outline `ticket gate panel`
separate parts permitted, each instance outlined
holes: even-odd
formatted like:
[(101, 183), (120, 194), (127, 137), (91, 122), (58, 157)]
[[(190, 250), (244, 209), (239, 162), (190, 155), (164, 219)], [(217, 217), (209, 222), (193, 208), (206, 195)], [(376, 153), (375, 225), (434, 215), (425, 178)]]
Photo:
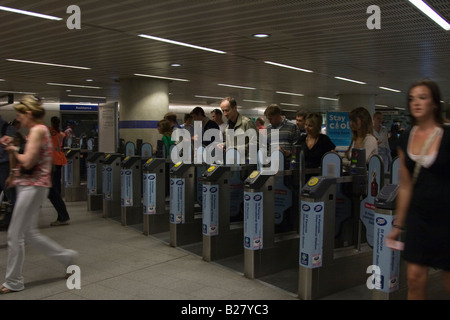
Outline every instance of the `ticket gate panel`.
[(80, 165), (81, 151), (80, 149), (69, 149), (66, 153), (67, 163), (64, 167), (64, 193), (66, 202), (85, 201), (87, 198), (86, 184), (80, 182), (81, 174), (81, 169)]
[(142, 207), (142, 158), (139, 156), (126, 156), (122, 162), (121, 167), (121, 222), (123, 226), (139, 224), (143, 222)]
[(118, 153), (111, 153), (105, 155), (103, 162), (102, 175), (102, 182), (103, 204), (103, 218), (112, 218), (114, 219), (121, 218), (121, 172), (121, 165), (122, 155)]
[(195, 166), (191, 164), (184, 164), (180, 162), (174, 165), (170, 170), (170, 224), (169, 228), (170, 238), (170, 245), (174, 247), (190, 244), (202, 241), (202, 229), (201, 208), (196, 206), (195, 195), (196, 189), (195, 185), (196, 181)]
[(88, 156), (87, 161), (87, 199), (88, 211), (102, 210), (103, 206), (102, 178), (102, 166), (104, 158), (104, 153), (98, 152), (93, 152)]
[(243, 253), (242, 238), (243, 240), (243, 228), (242, 221), (237, 221), (231, 222), (232, 217), (232, 211), (237, 211), (234, 207), (232, 208), (231, 204), (234, 193), (230, 186), (234, 181), (234, 175), (239, 171), (232, 171), (229, 166), (217, 165), (212, 165), (202, 174), (203, 180), (203, 188), (202, 213), (203, 219), (202, 254), (204, 261), (212, 261), (238, 255)]
[(169, 209), (166, 203), (166, 191), (167, 177), (169, 173), (169, 165), (165, 159), (159, 158), (151, 158), (143, 164), (143, 233), (146, 235), (155, 234), (169, 231)]

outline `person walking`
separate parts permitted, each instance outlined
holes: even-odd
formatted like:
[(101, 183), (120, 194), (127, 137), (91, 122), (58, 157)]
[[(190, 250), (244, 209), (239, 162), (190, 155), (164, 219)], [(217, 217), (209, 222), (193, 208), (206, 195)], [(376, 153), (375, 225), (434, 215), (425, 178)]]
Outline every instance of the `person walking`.
[(40, 233), (38, 227), (39, 212), (42, 204), (48, 194), (51, 183), (52, 151), (51, 138), (48, 128), (42, 122), (45, 112), (40, 99), (34, 96), (26, 95), (14, 108), (17, 112), (17, 118), (21, 125), (30, 130), (23, 155), (18, 153), (18, 147), (13, 145), (13, 137), (2, 137), (0, 141), (10, 155), (10, 159), (12, 170), (8, 182), (16, 187), (16, 202), (7, 235), (8, 252), (5, 281), (0, 288), (0, 294), (4, 294), (24, 290), (24, 278), (22, 272), (25, 255), (25, 243), (35, 245), (38, 249), (66, 266), (73, 264), (78, 254), (75, 250), (65, 248)]
[(52, 180), (52, 187), (50, 188), (48, 197), (58, 214), (57, 219), (49, 225), (56, 226), (68, 225), (70, 218), (64, 201), (61, 196), (61, 178), (63, 166), (67, 164), (67, 160), (63, 151), (63, 142), (65, 138), (65, 134), (60, 129), (60, 119), (55, 116), (51, 118), (51, 125), (49, 128), (52, 144), (53, 165), (51, 174)]
[(450, 294), (450, 215), (448, 211), (450, 204), (450, 168), (448, 164), (450, 160), (450, 126), (444, 125), (439, 86), (431, 80), (422, 80), (412, 85), (408, 92), (408, 106), (411, 117), (411, 128), (406, 131), (400, 137), (398, 153), (400, 159), (399, 180), (399, 187), (396, 205), (396, 215), (391, 232), (387, 236), (386, 245), (396, 249), (392, 244), (396, 244), (401, 234), (404, 233), (404, 250), (401, 257), (407, 262), (407, 296), (409, 300), (425, 299), (429, 268), (441, 269), (445, 288)]

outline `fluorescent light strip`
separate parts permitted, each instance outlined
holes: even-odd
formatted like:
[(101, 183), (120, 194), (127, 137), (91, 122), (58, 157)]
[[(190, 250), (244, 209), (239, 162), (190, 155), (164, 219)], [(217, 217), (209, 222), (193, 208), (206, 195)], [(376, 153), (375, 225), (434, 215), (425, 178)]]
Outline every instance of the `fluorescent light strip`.
[(289, 112), (296, 112), (299, 110), (286, 109), (282, 109), (282, 111)]
[(280, 105), (293, 106), (301, 106), (299, 104), (295, 104), (285, 103), (280, 103)]
[(359, 81), (346, 78), (335, 76), (334, 78), (341, 80), (342, 80), (355, 83), (360, 84), (367, 84), (364, 82)]
[(42, 18), (50, 20), (54, 20), (59, 21), (64, 19), (58, 17), (42, 14), (29, 11), (22, 10), (18, 9), (1, 6), (0, 5), (0, 10), (9, 12), (21, 14), (35, 17)]
[(293, 93), (279, 91), (275, 91), (277, 92), (275, 93), (288, 95), (299, 96), (304, 96), (303, 94)]
[(80, 85), (67, 84), (57, 83), (46, 83), (49, 85), (58, 86), (75, 87), (80, 88), (97, 89), (101, 89), (101, 87), (88, 86)]
[(193, 97), (202, 98), (211, 99), (215, 99), (220, 100), (225, 98), (222, 97), (218, 97), (208, 96), (196, 95)]
[(23, 60), (13, 59), (6, 59), (7, 61), (25, 63), (34, 64), (59, 67), (69, 68), (86, 70), (90, 70), (91, 68), (75, 66), (58, 64), (48, 63), (32, 61)]
[(326, 100), (338, 101), (338, 99), (325, 97), (318, 97), (319, 99)]
[(253, 100), (249, 100), (243, 99), (243, 101), (247, 102), (262, 103), (268, 103), (265, 101), (261, 101)]
[(68, 95), (68, 97), (73, 97), (88, 98), (104, 99), (106, 99), (106, 97), (97, 96), (93, 96), (77, 95)]
[(0, 91), (2, 93), (9, 93), (24, 94), (29, 94), (34, 95), (37, 93), (33, 92), (25, 92), (9, 91)]
[(386, 105), (380, 105), (376, 104), (375, 106), (384, 108), (388, 108), (388, 106)]
[(191, 80), (184, 79), (174, 78), (158, 76), (154, 75), (140, 74), (133, 74), (136, 76), (146, 77), (160, 79), (168, 80), (179, 81), (188, 82)]
[(409, 0), (409, 2), (415, 6), (431, 19), (441, 27), (445, 30), (448, 31), (450, 30), (450, 24), (444, 19), (435, 11), (424, 2), (421, 0)]
[(390, 91), (397, 92), (398, 93), (402, 91), (390, 88), (384, 87), (378, 87), (381, 89)]
[(1, 81), (5, 81), (7, 80), (1, 79), (0, 80)]
[(282, 64), (269, 61), (264, 61), (264, 63), (285, 68), (291, 69), (304, 72), (312, 73), (313, 71), (306, 69), (296, 67)]
[(148, 35), (142, 34), (140, 34), (137, 36), (149, 39), (168, 43), (192, 48), (211, 52), (222, 54), (226, 54), (226, 52), (209, 48), (190, 44), (172, 40), (167, 39)]
[(219, 86), (223, 86), (237, 88), (252, 90), (256, 90), (256, 88), (251, 87), (239, 86), (235, 85), (223, 84), (218, 84)]

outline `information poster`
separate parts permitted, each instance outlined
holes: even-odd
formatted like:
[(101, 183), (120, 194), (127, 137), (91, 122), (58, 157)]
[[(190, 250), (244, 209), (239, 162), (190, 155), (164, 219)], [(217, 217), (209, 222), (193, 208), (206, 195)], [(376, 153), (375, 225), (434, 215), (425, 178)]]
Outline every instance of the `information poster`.
[(109, 165), (104, 165), (102, 171), (103, 173), (102, 178), (103, 198), (103, 199), (108, 200), (113, 200), (113, 175), (112, 177), (113, 168)]
[(87, 166), (87, 189), (88, 195), (93, 195), (97, 194), (97, 165), (94, 163), (88, 163)]
[(67, 159), (67, 163), (64, 167), (64, 174), (65, 186), (68, 187), (72, 187), (73, 185), (73, 160), (69, 159)]
[(299, 265), (309, 268), (317, 268), (322, 266), (323, 248), (323, 231), (324, 209), (324, 202), (311, 202), (303, 201), (301, 205), (300, 230), (300, 258)]
[(244, 248), (252, 250), (258, 250), (263, 248), (263, 192), (244, 192)]
[(132, 170), (130, 169), (121, 169), (121, 206), (126, 207), (134, 206), (133, 205), (133, 187)]
[(180, 224), (185, 223), (185, 178), (171, 178), (170, 181), (170, 223), (176, 224)]
[(204, 235), (213, 236), (219, 234), (219, 185), (211, 185), (203, 184), (202, 203), (202, 231)]
[(146, 214), (156, 214), (156, 174), (154, 173), (144, 173), (143, 176), (143, 213)]
[(373, 264), (379, 267), (380, 273), (375, 275), (375, 289), (389, 293), (398, 290), (399, 286), (400, 253), (400, 251), (388, 248), (385, 244), (385, 239), (391, 230), (394, 216), (385, 214), (375, 213), (375, 227), (374, 232), (375, 240), (375, 244), (373, 248)]
[(326, 128), (326, 133), (339, 150), (340, 146), (340, 149), (345, 148), (349, 146), (351, 142), (352, 132), (351, 133), (349, 114), (348, 112), (327, 111)]

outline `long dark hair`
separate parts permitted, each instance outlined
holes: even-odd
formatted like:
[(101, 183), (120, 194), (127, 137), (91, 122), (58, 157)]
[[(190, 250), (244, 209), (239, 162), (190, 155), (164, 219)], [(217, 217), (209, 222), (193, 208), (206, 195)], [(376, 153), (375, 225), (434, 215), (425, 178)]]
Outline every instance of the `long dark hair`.
[[(439, 86), (433, 81), (429, 79), (423, 79), (412, 84), (409, 89), (407, 97), (408, 104), (407, 106), (409, 111), (410, 105), (410, 98), (409, 96), (412, 89), (418, 86), (426, 86), (430, 90), (432, 97), (433, 102), (436, 107), (434, 110), (434, 116), (435, 120), (438, 124), (443, 125), (444, 121), (442, 114), (441, 98)], [(410, 114), (411, 122), (411, 126), (415, 125), (417, 122), (415, 118)]]

